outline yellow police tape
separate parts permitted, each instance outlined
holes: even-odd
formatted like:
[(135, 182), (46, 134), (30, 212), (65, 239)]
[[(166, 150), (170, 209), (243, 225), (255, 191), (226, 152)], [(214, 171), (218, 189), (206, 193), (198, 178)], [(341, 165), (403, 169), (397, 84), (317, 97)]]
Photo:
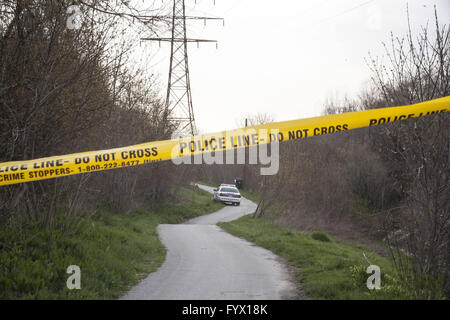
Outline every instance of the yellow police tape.
[(405, 119), (414, 118), (436, 113), (446, 112), (450, 110), (450, 96), (408, 106), (375, 109), (364, 111), (323, 116), (289, 121), (277, 122), (234, 130), (202, 135), (174, 140), (157, 141), (120, 148), (49, 157), (33, 160), (0, 163), (0, 186), (72, 175), (140, 165), (204, 153), (209, 153), (241, 148), (274, 142), (302, 139), (319, 135), (336, 133), (359, 128), (383, 124)]

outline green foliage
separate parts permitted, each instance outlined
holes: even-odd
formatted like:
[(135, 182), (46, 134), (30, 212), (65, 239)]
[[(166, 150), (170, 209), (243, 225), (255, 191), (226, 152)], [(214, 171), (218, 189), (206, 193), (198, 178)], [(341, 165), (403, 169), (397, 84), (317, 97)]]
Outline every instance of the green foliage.
[(241, 189), (239, 190), (242, 196), (256, 203), (258, 203), (260, 199), (260, 197), (258, 193), (254, 192), (250, 192), (249, 190), (245, 189)]
[[(283, 227), (274, 222), (267, 219), (253, 219), (248, 215), (235, 221), (218, 224), (232, 234), (246, 239), (273, 252), (282, 257), (295, 267), (298, 280), (305, 293), (314, 299), (407, 299), (411, 297), (396, 287), (394, 281), (389, 279), (393, 273), (393, 268), (390, 260), (380, 256), (369, 248), (361, 244), (345, 243), (335, 238), (333, 242), (326, 242), (314, 240), (309, 234), (301, 233), (295, 230)], [(365, 273), (366, 268), (362, 268), (363, 253), (365, 253), (373, 264), (380, 266), (382, 277), (382, 290), (368, 290), (365, 283), (370, 275)]]
[(413, 299), (415, 298), (410, 288), (405, 287), (405, 283), (401, 281), (400, 277), (396, 274), (394, 270), (381, 270), (381, 288), (378, 290), (368, 290), (366, 286), (366, 282), (369, 275), (366, 271), (369, 264), (361, 262), (350, 267), (351, 278), (353, 282), (353, 286), (359, 290), (363, 290), (366, 289), (368, 294), (375, 299), (379, 298), (386, 299)]
[[(210, 193), (197, 189), (186, 187), (179, 189), (180, 200), (166, 204), (156, 211), (142, 210), (129, 214), (111, 213), (109, 206), (102, 205), (96, 213), (85, 214), (74, 219), (73, 223), (80, 226), (68, 234), (61, 231), (60, 225), (56, 224), (50, 230), (42, 230), (42, 224), (14, 220), (0, 227), (0, 299), (111, 299), (120, 297), (129, 288), (158, 268), (164, 261), (166, 250), (158, 238), (156, 226), (161, 223), (178, 223), (190, 218), (218, 210), (223, 205), (211, 201)], [(70, 290), (66, 288), (66, 282), (69, 275), (66, 271), (69, 265), (78, 265), (81, 269), (81, 290)]]
[(316, 231), (312, 233), (311, 236), (313, 239), (324, 242), (331, 242), (331, 239), (329, 235), (324, 232)]
[(357, 288), (361, 286), (366, 283), (366, 282), (368, 275), (366, 272), (367, 267), (368, 266), (361, 263), (350, 266), (350, 272), (354, 287)]

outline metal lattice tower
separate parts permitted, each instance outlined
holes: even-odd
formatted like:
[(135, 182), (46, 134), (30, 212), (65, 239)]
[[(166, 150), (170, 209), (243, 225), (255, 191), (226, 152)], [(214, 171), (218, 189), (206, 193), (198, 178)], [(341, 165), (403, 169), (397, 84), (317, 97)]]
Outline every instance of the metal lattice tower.
[(195, 135), (195, 119), (192, 99), (189, 69), (187, 44), (191, 42), (199, 43), (202, 42), (217, 42), (216, 40), (192, 39), (187, 37), (186, 20), (216, 20), (224, 20), (220, 18), (186, 16), (185, 0), (174, 0), (172, 16), (168, 16), (171, 20), (171, 38), (144, 38), (140, 40), (160, 41), (166, 41), (171, 43), (171, 50), (168, 83), (163, 122), (172, 121), (179, 123), (179, 133)]

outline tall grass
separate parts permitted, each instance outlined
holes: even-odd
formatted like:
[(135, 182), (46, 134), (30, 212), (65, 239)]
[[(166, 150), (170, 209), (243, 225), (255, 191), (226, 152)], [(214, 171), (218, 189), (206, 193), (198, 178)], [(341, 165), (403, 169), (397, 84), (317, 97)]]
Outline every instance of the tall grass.
[[(158, 268), (165, 259), (166, 250), (158, 238), (156, 228), (159, 223), (178, 223), (190, 218), (218, 210), (222, 205), (211, 201), (210, 194), (197, 188), (183, 187), (175, 192), (176, 197), (158, 209), (153, 211), (144, 209), (128, 214), (114, 213), (108, 205), (103, 205), (95, 212), (87, 212), (73, 219), (74, 226), (69, 233), (62, 230), (58, 221), (53, 224), (52, 228), (44, 230), (40, 221), (33, 222), (14, 220), (0, 227), (0, 299), (114, 299), (120, 297), (133, 285)], [(65, 284), (69, 276), (66, 272), (69, 265), (78, 265), (81, 270), (81, 290), (68, 290)]]

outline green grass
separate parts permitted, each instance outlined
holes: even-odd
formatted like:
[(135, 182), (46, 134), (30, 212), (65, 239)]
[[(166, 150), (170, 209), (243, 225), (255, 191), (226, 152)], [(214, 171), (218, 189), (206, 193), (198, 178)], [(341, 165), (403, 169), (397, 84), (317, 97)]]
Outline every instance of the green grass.
[[(126, 291), (160, 266), (165, 258), (166, 250), (158, 238), (156, 228), (159, 223), (178, 223), (196, 216), (216, 211), (222, 207), (221, 203), (212, 202), (210, 194), (197, 188), (183, 187), (177, 193), (177, 198), (155, 210), (142, 210), (129, 214), (114, 214), (106, 205), (94, 213), (87, 213), (72, 220), (78, 227), (69, 232), (60, 232), (61, 224), (57, 223), (51, 230), (42, 230), (41, 223), (20, 222), (16, 220), (0, 227), (0, 299), (112, 299), (121, 297)], [(78, 265), (81, 269), (81, 290), (68, 290), (65, 283), (70, 275), (66, 273), (68, 265)]]
[(206, 181), (201, 180), (201, 181), (196, 182), (199, 184), (205, 185), (211, 187), (217, 188), (220, 185), (218, 184)]
[(240, 189), (242, 190), (239, 190), (242, 196), (258, 204), (259, 200), (259, 194), (255, 192), (249, 192), (251, 191), (244, 189)]
[[(391, 264), (389, 260), (379, 255), (369, 248), (363, 245), (346, 243), (338, 239), (328, 236), (330, 243), (313, 239), (312, 234), (302, 233), (295, 230), (283, 227), (272, 221), (265, 219), (254, 219), (250, 216), (245, 216), (237, 220), (225, 223), (219, 223), (218, 225), (233, 235), (244, 238), (281, 256), (295, 268), (298, 281), (308, 296), (314, 299), (406, 299), (410, 298), (402, 288), (396, 278)], [(365, 272), (369, 264), (364, 260), (363, 252), (371, 263), (381, 268), (381, 290), (368, 290), (366, 286), (367, 277), (371, 276)]]

